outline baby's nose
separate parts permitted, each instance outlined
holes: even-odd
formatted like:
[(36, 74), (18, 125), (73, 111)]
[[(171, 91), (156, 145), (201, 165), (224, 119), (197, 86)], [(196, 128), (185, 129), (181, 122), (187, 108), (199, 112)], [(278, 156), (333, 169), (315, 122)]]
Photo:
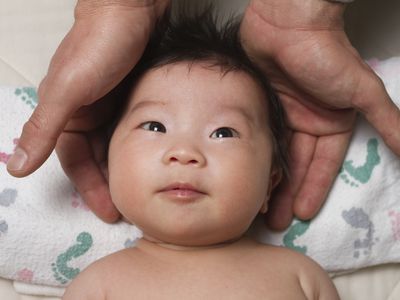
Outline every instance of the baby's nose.
[(186, 146), (175, 146), (168, 150), (165, 154), (162, 161), (166, 164), (177, 163), (184, 165), (191, 165), (199, 167), (204, 166), (206, 162), (205, 156), (198, 150), (192, 147)]

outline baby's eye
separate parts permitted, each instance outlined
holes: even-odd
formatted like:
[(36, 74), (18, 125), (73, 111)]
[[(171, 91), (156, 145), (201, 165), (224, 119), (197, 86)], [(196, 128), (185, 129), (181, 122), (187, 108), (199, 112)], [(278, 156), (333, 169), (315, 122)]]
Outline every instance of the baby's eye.
[(139, 126), (145, 130), (149, 130), (150, 131), (166, 133), (166, 129), (164, 125), (159, 122), (154, 121), (151, 121), (143, 123)]
[(222, 127), (217, 129), (209, 136), (212, 138), (228, 138), (239, 137), (239, 133), (235, 130), (232, 128), (226, 127)]

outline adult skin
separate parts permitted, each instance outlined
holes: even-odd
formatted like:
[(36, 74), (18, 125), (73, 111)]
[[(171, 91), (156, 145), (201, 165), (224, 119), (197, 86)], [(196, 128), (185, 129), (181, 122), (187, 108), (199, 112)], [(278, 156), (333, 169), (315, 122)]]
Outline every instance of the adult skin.
[(343, 15), (345, 8), (344, 4), (318, 0), (252, 0), (247, 8), (241, 28), (241, 36), (246, 49), (255, 59), (271, 80), (273, 85), (277, 89), (286, 111), (288, 124), (291, 130), (290, 139), (290, 164), (291, 178), (282, 184), (272, 203), (266, 219), (269, 226), (275, 229), (285, 229), (290, 223), (294, 214), (301, 219), (309, 219), (318, 212), (325, 199), (342, 164), (352, 133), (357, 112), (363, 114), (366, 118), (380, 133), (387, 144), (396, 154), (400, 155), (400, 113), (389, 97), (382, 82), (361, 58), (358, 53), (351, 45), (344, 31)]
[(86, 202), (96, 215), (108, 223), (119, 219), (119, 214), (112, 203), (108, 187), (108, 182), (101, 169), (106, 157), (105, 149), (99, 136), (105, 136), (102, 127), (112, 115), (115, 100), (101, 99), (120, 82), (135, 65), (141, 56), (157, 19), (164, 11), (169, 4), (169, 0), (78, 0), (75, 10), (75, 23), (59, 46), (51, 61), (47, 74), (41, 83), (38, 90), (39, 102), (31, 117), (24, 126), (16, 152), (7, 165), (10, 174), (19, 177), (27, 176), (38, 168), (46, 160), (57, 144), (56, 150), (64, 170)]
[[(400, 154), (400, 137), (394, 134), (400, 130), (400, 114), (388, 96), (381, 81), (362, 61), (356, 51), (351, 46), (343, 30), (343, 5), (320, 0), (253, 0), (249, 4), (245, 14), (241, 30), (242, 39), (248, 52), (253, 56), (271, 79), (285, 106), (289, 125), (292, 130), (290, 147), (292, 180), (283, 184), (276, 195), (268, 216), (270, 228), (283, 229), (291, 222), (294, 212), (299, 218), (308, 219), (315, 215), (323, 203), (343, 159), (351, 134), (357, 110), (365, 115), (378, 130), (395, 153)], [(104, 144), (104, 126), (112, 115), (116, 100), (104, 96), (114, 88), (134, 66), (142, 54), (157, 18), (163, 13), (169, 4), (169, 0), (124, 0), (102, 1), (79, 0), (75, 10), (75, 23), (57, 50), (51, 62), (47, 75), (39, 86), (39, 104), (24, 127), (16, 152), (7, 165), (9, 173), (18, 177), (27, 176), (39, 167), (47, 158), (55, 147), (63, 168), (91, 209), (104, 221), (113, 222), (120, 216), (111, 201), (106, 175), (102, 171), (106, 156)]]

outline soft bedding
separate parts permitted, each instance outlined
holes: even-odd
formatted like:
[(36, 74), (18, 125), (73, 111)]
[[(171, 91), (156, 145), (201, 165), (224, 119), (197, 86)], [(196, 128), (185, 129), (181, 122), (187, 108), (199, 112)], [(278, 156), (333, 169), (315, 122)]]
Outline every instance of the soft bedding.
[[(132, 227), (125, 224), (117, 224), (111, 228), (95, 218), (85, 207), (76, 193), (67, 181), (54, 157), (32, 177), (17, 180), (7, 176), (4, 163), (13, 150), (15, 139), (19, 134), (18, 122), (28, 115), (35, 104), (35, 87), (43, 75), (51, 54), (72, 21), (72, 10), (74, 1), (65, 1), (58, 4), (50, 0), (35, 1), (33, 7), (25, 1), (0, 1), (0, 82), (2, 94), (8, 97), (0, 97), (0, 104), (4, 112), (4, 101), (8, 101), (10, 108), (19, 106), (20, 110), (0, 114), (2, 133), (0, 140), (0, 194), (0, 255), (0, 276), (17, 279), (13, 284), (11, 280), (0, 279), (0, 299), (38, 299), (31, 296), (22, 296), (18, 293), (61, 296), (62, 290), (58, 287), (67, 283), (72, 275), (98, 257), (120, 248), (132, 246), (135, 238), (141, 234)], [(352, 145), (329, 201), (318, 218), (309, 223), (294, 222), (288, 231), (268, 237), (262, 226), (256, 227), (255, 233), (261, 240), (289, 246), (314, 257), (332, 271), (338, 272), (357, 270), (361, 267), (388, 262), (398, 262), (399, 233), (400, 223), (399, 211), (395, 206), (395, 194), (400, 195), (398, 188), (398, 164), (374, 131), (360, 120)], [(360, 270), (355, 273), (337, 276), (334, 280), (342, 299), (400, 299), (400, 267), (394, 263)], [(373, 65), (384, 80), (392, 95), (400, 85), (395, 79), (400, 70), (392, 67), (399, 64), (399, 58), (391, 61), (374, 62)], [(337, 201), (332, 198), (334, 193), (343, 197)], [(25, 206), (20, 213), (16, 209)], [(330, 209), (336, 213), (330, 216)], [(397, 169), (391, 167), (397, 163)], [(391, 195), (387, 201), (385, 195)], [(49, 218), (55, 222), (48, 223)]]
[[(19, 289), (27, 289), (29, 284), (42, 285), (56, 287), (63, 287), (89, 263), (102, 256), (132, 245), (140, 233), (136, 228), (123, 222), (111, 225), (102, 222), (87, 208), (63, 172), (54, 152), (44, 166), (29, 177), (21, 180), (8, 175), (6, 171), (6, 164), (15, 145), (21, 127), (31, 113), (37, 102), (36, 90), (32, 87), (0, 87), (0, 126), (3, 130), (0, 140), (0, 263), (0, 276), (18, 281)], [(60, 294), (62, 292), (48, 286), (46, 294)]]
[[(389, 150), (375, 130), (363, 119), (359, 117), (350, 145), (340, 172), (323, 208), (316, 218), (308, 222), (296, 221), (284, 232), (278, 233), (270, 232), (263, 226), (257, 226), (256, 235), (263, 242), (290, 247), (311, 257), (327, 270), (334, 273), (347, 272), (368, 266), (392, 262), (400, 262), (400, 159)], [(383, 80), (388, 91), (394, 101), (400, 106), (400, 57), (382, 61), (372, 60), (370, 63)]]
[[(9, 176), (5, 170), (7, 161), (17, 141), (19, 130), (38, 102), (34, 87), (0, 87), (0, 126), (5, 129), (0, 139), (0, 250), (1, 277), (17, 280), (16, 288), (33, 293), (40, 286), (41, 293), (60, 295), (62, 291), (53, 288), (66, 286), (79, 272), (96, 259), (125, 247), (132, 247), (141, 234), (135, 226), (121, 222), (111, 225), (103, 223), (87, 208), (64, 174), (54, 153), (42, 168), (29, 177), (22, 180)], [(386, 146), (370, 125), (360, 118), (340, 173), (325, 205), (317, 217), (308, 223), (295, 220), (286, 232), (276, 233), (268, 231), (262, 223), (255, 225), (251, 233), (262, 242), (289, 247), (310, 256), (330, 273), (347, 272), (369, 266), (386, 263), (400, 262), (400, 161)], [(374, 66), (385, 82), (388, 90), (394, 100), (400, 100), (400, 80), (396, 74), (400, 72), (400, 58), (393, 58), (382, 62), (374, 61)]]

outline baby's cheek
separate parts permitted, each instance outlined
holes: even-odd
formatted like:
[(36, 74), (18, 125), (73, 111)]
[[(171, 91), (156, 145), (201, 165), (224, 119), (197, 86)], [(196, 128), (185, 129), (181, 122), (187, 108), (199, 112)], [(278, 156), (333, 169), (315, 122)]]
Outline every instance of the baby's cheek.
[(130, 198), (133, 191), (131, 189), (132, 184), (130, 184), (133, 180), (132, 176), (131, 168), (127, 165), (113, 161), (109, 167), (109, 184), (111, 196), (114, 203), (121, 213), (125, 202)]
[(135, 189), (129, 185), (123, 180), (119, 180), (121, 181), (116, 180), (115, 182), (110, 183), (110, 189), (112, 197), (113, 202), (117, 208), (120, 213), (127, 219), (132, 223), (133, 208), (141, 206), (133, 201), (138, 198), (135, 195)]

